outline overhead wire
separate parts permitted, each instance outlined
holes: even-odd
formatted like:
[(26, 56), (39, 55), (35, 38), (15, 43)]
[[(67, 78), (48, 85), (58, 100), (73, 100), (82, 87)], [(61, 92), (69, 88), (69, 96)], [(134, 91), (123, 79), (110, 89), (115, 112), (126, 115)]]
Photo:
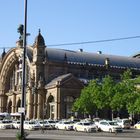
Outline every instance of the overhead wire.
[(128, 37), (116, 38), (111, 39), (107, 39), (99, 40), (92, 41), (78, 42), (64, 43), (58, 44), (46, 45), (49, 46), (63, 46), (74, 45), (87, 44), (98, 43), (109, 42), (123, 40), (133, 39), (140, 38), (140, 36), (132, 36)]
[[(51, 47), (58, 46), (65, 46), (76, 45), (89, 44), (98, 43), (111, 42), (116, 41), (127, 40), (140, 38), (140, 35), (136, 36), (132, 36), (126, 37), (115, 38), (109, 39), (95, 40), (91, 41), (77, 42), (64, 43), (54, 44), (48, 44), (47, 46)], [(5, 49), (3, 48), (8, 49), (13, 48), (11, 47), (3, 47), (1, 48), (0, 49)]]

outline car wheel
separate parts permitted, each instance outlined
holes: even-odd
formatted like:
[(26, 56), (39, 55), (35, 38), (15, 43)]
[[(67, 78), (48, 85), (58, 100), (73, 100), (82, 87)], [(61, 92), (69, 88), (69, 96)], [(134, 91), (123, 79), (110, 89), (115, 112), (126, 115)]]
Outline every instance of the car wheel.
[(75, 126), (75, 130), (77, 133), (77, 128)]
[(112, 133), (112, 129), (109, 129), (109, 132)]
[(98, 131), (101, 132), (101, 128), (98, 128)]
[(66, 126), (65, 129), (66, 130), (67, 130)]
[(98, 127), (96, 127), (95, 132), (98, 132)]
[(85, 127), (84, 132), (88, 132), (86, 128)]

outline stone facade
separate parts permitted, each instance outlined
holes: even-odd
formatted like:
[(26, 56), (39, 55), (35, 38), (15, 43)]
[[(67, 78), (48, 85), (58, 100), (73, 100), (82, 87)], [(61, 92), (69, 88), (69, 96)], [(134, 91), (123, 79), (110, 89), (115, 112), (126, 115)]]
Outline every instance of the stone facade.
[[(31, 119), (37, 119), (46, 118), (57, 119), (68, 118), (74, 114), (71, 109), (74, 101), (80, 96), (81, 90), (88, 81), (92, 79), (98, 78), (102, 79), (107, 74), (111, 75), (115, 80), (119, 80), (122, 73), (129, 67), (132, 71), (134, 76), (139, 75), (140, 73), (140, 63), (139, 59), (135, 58), (119, 57), (107, 55), (99, 54), (95, 54), (65, 50), (48, 48), (45, 46), (45, 42), (40, 32), (35, 39), (33, 46), (27, 46), (26, 69), (26, 91), (25, 102), (26, 118)], [(3, 52), (0, 62), (0, 112), (17, 113), (21, 105), (22, 75), (22, 61), (23, 49), (21, 41), (17, 41), (15, 48), (10, 49), (7, 53)]]

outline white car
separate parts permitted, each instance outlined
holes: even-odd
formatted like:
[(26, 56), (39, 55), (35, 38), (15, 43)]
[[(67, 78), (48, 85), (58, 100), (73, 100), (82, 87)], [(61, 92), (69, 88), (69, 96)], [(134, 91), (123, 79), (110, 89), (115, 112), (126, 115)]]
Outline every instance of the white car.
[(70, 121), (61, 121), (57, 123), (56, 122), (55, 128), (58, 129), (68, 130), (72, 130), (73, 128), (73, 123)]
[(110, 132), (110, 133), (115, 132), (122, 132), (122, 127), (117, 124), (117, 122), (113, 121), (100, 121), (98, 125), (98, 129), (99, 131)]
[(9, 129), (13, 128), (13, 126), (12, 121), (8, 120), (4, 120), (0, 121), (0, 129)]
[(131, 121), (130, 120), (126, 118), (127, 119), (118, 119), (117, 121), (118, 125), (125, 129), (130, 129), (131, 125)]
[(52, 126), (46, 121), (40, 120), (39, 122), (38, 120), (38, 124), (42, 127), (40, 128), (47, 129), (52, 129)]
[(16, 129), (20, 129), (21, 124), (20, 126), (20, 120), (17, 121), (13, 121), (13, 128)]
[(41, 128), (41, 126), (35, 121), (24, 121), (24, 129), (29, 130), (37, 130)]
[(56, 122), (53, 120), (43, 120), (50, 125), (52, 129), (55, 129)]
[(90, 132), (94, 132), (92, 131), (96, 132), (97, 130), (97, 126), (96, 125), (89, 122), (76, 122), (78, 123), (74, 124), (73, 128), (75, 131), (79, 131)]

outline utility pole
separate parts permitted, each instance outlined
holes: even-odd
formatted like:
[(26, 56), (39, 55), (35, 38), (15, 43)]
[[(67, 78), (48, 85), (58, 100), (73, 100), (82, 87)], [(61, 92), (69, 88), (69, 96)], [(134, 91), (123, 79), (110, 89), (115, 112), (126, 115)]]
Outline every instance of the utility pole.
[(21, 101), (21, 110), (22, 108), (21, 117), (21, 121), (20, 119), (21, 123), (21, 127), (20, 130), (21, 134), (21, 138), (24, 139), (24, 126), (25, 112), (25, 103), (26, 89), (26, 78), (25, 80), (26, 76), (25, 74), (26, 68), (26, 64), (25, 66), (26, 62), (26, 33), (27, 19), (27, 0), (24, 0), (24, 25), (23, 40), (23, 56), (22, 71), (22, 93), (20, 94), (22, 94), (21, 98), (22, 96)]

